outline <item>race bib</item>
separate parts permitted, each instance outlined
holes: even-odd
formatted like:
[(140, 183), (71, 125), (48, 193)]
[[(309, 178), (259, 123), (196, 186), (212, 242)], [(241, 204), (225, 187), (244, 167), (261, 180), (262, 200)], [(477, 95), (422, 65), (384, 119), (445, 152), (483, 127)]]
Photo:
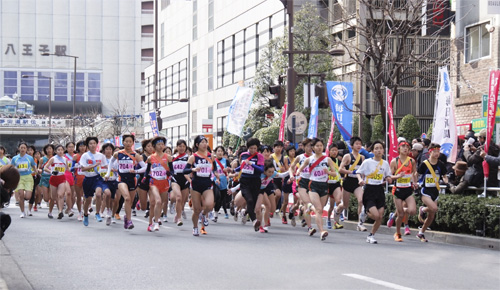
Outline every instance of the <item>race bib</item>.
[[(433, 176), (431, 175), (433, 174), (426, 174), (425, 177), (425, 187), (436, 187), (436, 184)], [(439, 175), (437, 175), (436, 176), (439, 180)]]
[(402, 177), (398, 179), (397, 178), (396, 185), (398, 187), (410, 187), (411, 185), (411, 174), (407, 174)]
[(165, 180), (167, 177), (167, 173), (165, 169), (161, 165), (157, 167), (151, 169), (151, 177), (152, 177), (157, 180)]
[(203, 164), (198, 164), (196, 167), (201, 169), (197, 172), (197, 176), (200, 177), (210, 177), (212, 170), (212, 165), (207, 163), (201, 163)]
[(119, 172), (122, 173), (128, 173), (132, 170), (134, 169), (134, 164), (132, 160), (119, 160), (118, 165), (119, 163)]
[(379, 185), (383, 183), (383, 175), (381, 172), (380, 174), (376, 174), (367, 179), (367, 184), (374, 185)]
[(60, 174), (57, 175), (62, 175), (59, 173), (65, 173), (65, 171), (66, 171), (64, 166), (55, 166), (54, 169), (56, 171)]
[(17, 167), (19, 172), (25, 172), (29, 170), (28, 162), (22, 162), (18, 164)]
[(252, 165), (248, 164), (245, 163), (245, 164), (242, 169), (242, 173), (247, 174), (253, 175), (254, 173), (254, 167), (253, 169)]
[(184, 169), (186, 166), (187, 162), (185, 161), (175, 161), (177, 162), (173, 162), (174, 175), (175, 174), (182, 174)]

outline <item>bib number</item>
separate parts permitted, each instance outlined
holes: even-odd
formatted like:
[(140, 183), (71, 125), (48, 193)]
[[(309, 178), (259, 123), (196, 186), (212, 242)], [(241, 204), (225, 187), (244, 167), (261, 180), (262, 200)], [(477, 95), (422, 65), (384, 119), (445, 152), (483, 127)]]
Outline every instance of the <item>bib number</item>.
[(369, 178), (367, 183), (371, 185), (378, 185), (382, 184), (383, 180), (383, 174), (377, 174)]

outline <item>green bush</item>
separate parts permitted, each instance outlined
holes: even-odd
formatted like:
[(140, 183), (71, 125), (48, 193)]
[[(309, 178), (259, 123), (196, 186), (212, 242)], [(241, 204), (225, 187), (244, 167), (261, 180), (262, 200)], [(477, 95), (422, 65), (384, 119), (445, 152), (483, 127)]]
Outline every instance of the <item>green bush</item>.
[(267, 127), (257, 130), (253, 136), (254, 138), (258, 138), (260, 140), (261, 144), (271, 145), (272, 146), (277, 139), (278, 141), (280, 127), (278, 126), (273, 125), (268, 127)]
[[(371, 140), (372, 134), (372, 127), (370, 123), (370, 120), (365, 116), (363, 116), (362, 133), (362, 139), (366, 141)], [(353, 132), (352, 136), (359, 136), (359, 115), (355, 115), (353, 119), (353, 125), (352, 132)]]
[(383, 120), (381, 115), (376, 115), (373, 122), (373, 127), (371, 137), (371, 141), (380, 140), (385, 140), (385, 136)]
[(421, 129), (416, 118), (412, 115), (408, 113), (401, 121), (397, 129), (397, 133), (399, 137), (404, 137), (405, 139), (410, 141), (421, 136)]
[[(433, 222), (430, 226), (433, 231), (440, 231), (461, 234), (465, 234), (476, 235), (477, 230), (482, 231), (484, 225), (485, 236), (500, 239), (500, 199), (495, 197), (491, 198), (478, 198), (475, 196), (466, 196), (446, 194), (439, 195), (438, 205), (439, 209)], [(386, 207), (382, 224), (386, 224), (390, 212), (395, 212), (395, 207), (392, 194), (386, 194)], [(349, 208), (349, 220), (358, 221), (357, 208), (357, 199), (351, 196)], [(410, 217), (409, 222), (410, 227), (415, 228), (422, 225), (418, 220), (418, 215)], [(417, 213), (419, 207), (423, 205), (419, 197), (416, 197), (417, 207)]]
[(432, 139), (433, 123), (431, 123), (427, 131), (427, 138), (431, 140)]

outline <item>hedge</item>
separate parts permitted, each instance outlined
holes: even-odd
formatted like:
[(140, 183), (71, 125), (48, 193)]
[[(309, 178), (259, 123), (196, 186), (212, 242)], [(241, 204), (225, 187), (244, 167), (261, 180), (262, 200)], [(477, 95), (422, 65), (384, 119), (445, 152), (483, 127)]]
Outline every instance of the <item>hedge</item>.
[[(445, 194), (440, 194), (438, 204), (439, 209), (433, 222), (429, 227), (434, 231), (440, 231), (461, 234), (466, 234), (475, 235), (478, 233), (482, 234), (484, 224), (484, 236), (494, 238), (500, 239), (500, 199), (495, 197), (491, 198), (479, 198), (476, 196), (468, 196)], [(390, 212), (395, 212), (395, 206), (393, 200), (392, 194), (386, 194), (386, 210), (384, 211), (383, 226), (387, 223), (388, 217)], [(357, 206), (357, 199), (353, 196), (351, 196), (349, 208), (349, 220), (358, 221)], [(410, 217), (409, 222), (410, 227), (415, 228), (422, 225), (418, 220), (418, 215)], [(423, 205), (420, 197), (415, 197), (417, 205), (417, 214), (419, 207)]]

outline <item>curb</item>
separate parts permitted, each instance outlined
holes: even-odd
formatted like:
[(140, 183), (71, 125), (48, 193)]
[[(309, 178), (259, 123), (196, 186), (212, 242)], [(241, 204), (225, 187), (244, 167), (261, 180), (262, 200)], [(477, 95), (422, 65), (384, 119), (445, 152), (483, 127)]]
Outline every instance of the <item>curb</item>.
[(4, 243), (0, 239), (0, 257), (1, 261), (0, 274), (0, 290), (8, 290), (9, 288), (14, 289), (33, 289), (32, 285), (31, 285), (22, 272), (18, 265), (12, 257), (8, 249), (6, 248)]
[[(500, 239), (489, 238), (472, 236), (467, 235), (450, 233), (427, 230), (425, 233), (426, 238), (431, 242), (435, 242), (451, 244), (486, 249), (497, 251), (500, 251)], [(395, 226), (388, 228), (387, 226), (381, 225), (377, 232), (379, 234), (394, 235), (395, 231)], [(357, 222), (349, 221), (344, 221), (343, 223), (344, 229), (356, 231), (357, 229)], [(406, 237), (415, 237), (418, 233), (418, 229), (410, 229), (412, 234), (412, 235)], [(364, 224), (368, 229), (369, 232), (372, 228), (372, 224), (364, 223)]]

